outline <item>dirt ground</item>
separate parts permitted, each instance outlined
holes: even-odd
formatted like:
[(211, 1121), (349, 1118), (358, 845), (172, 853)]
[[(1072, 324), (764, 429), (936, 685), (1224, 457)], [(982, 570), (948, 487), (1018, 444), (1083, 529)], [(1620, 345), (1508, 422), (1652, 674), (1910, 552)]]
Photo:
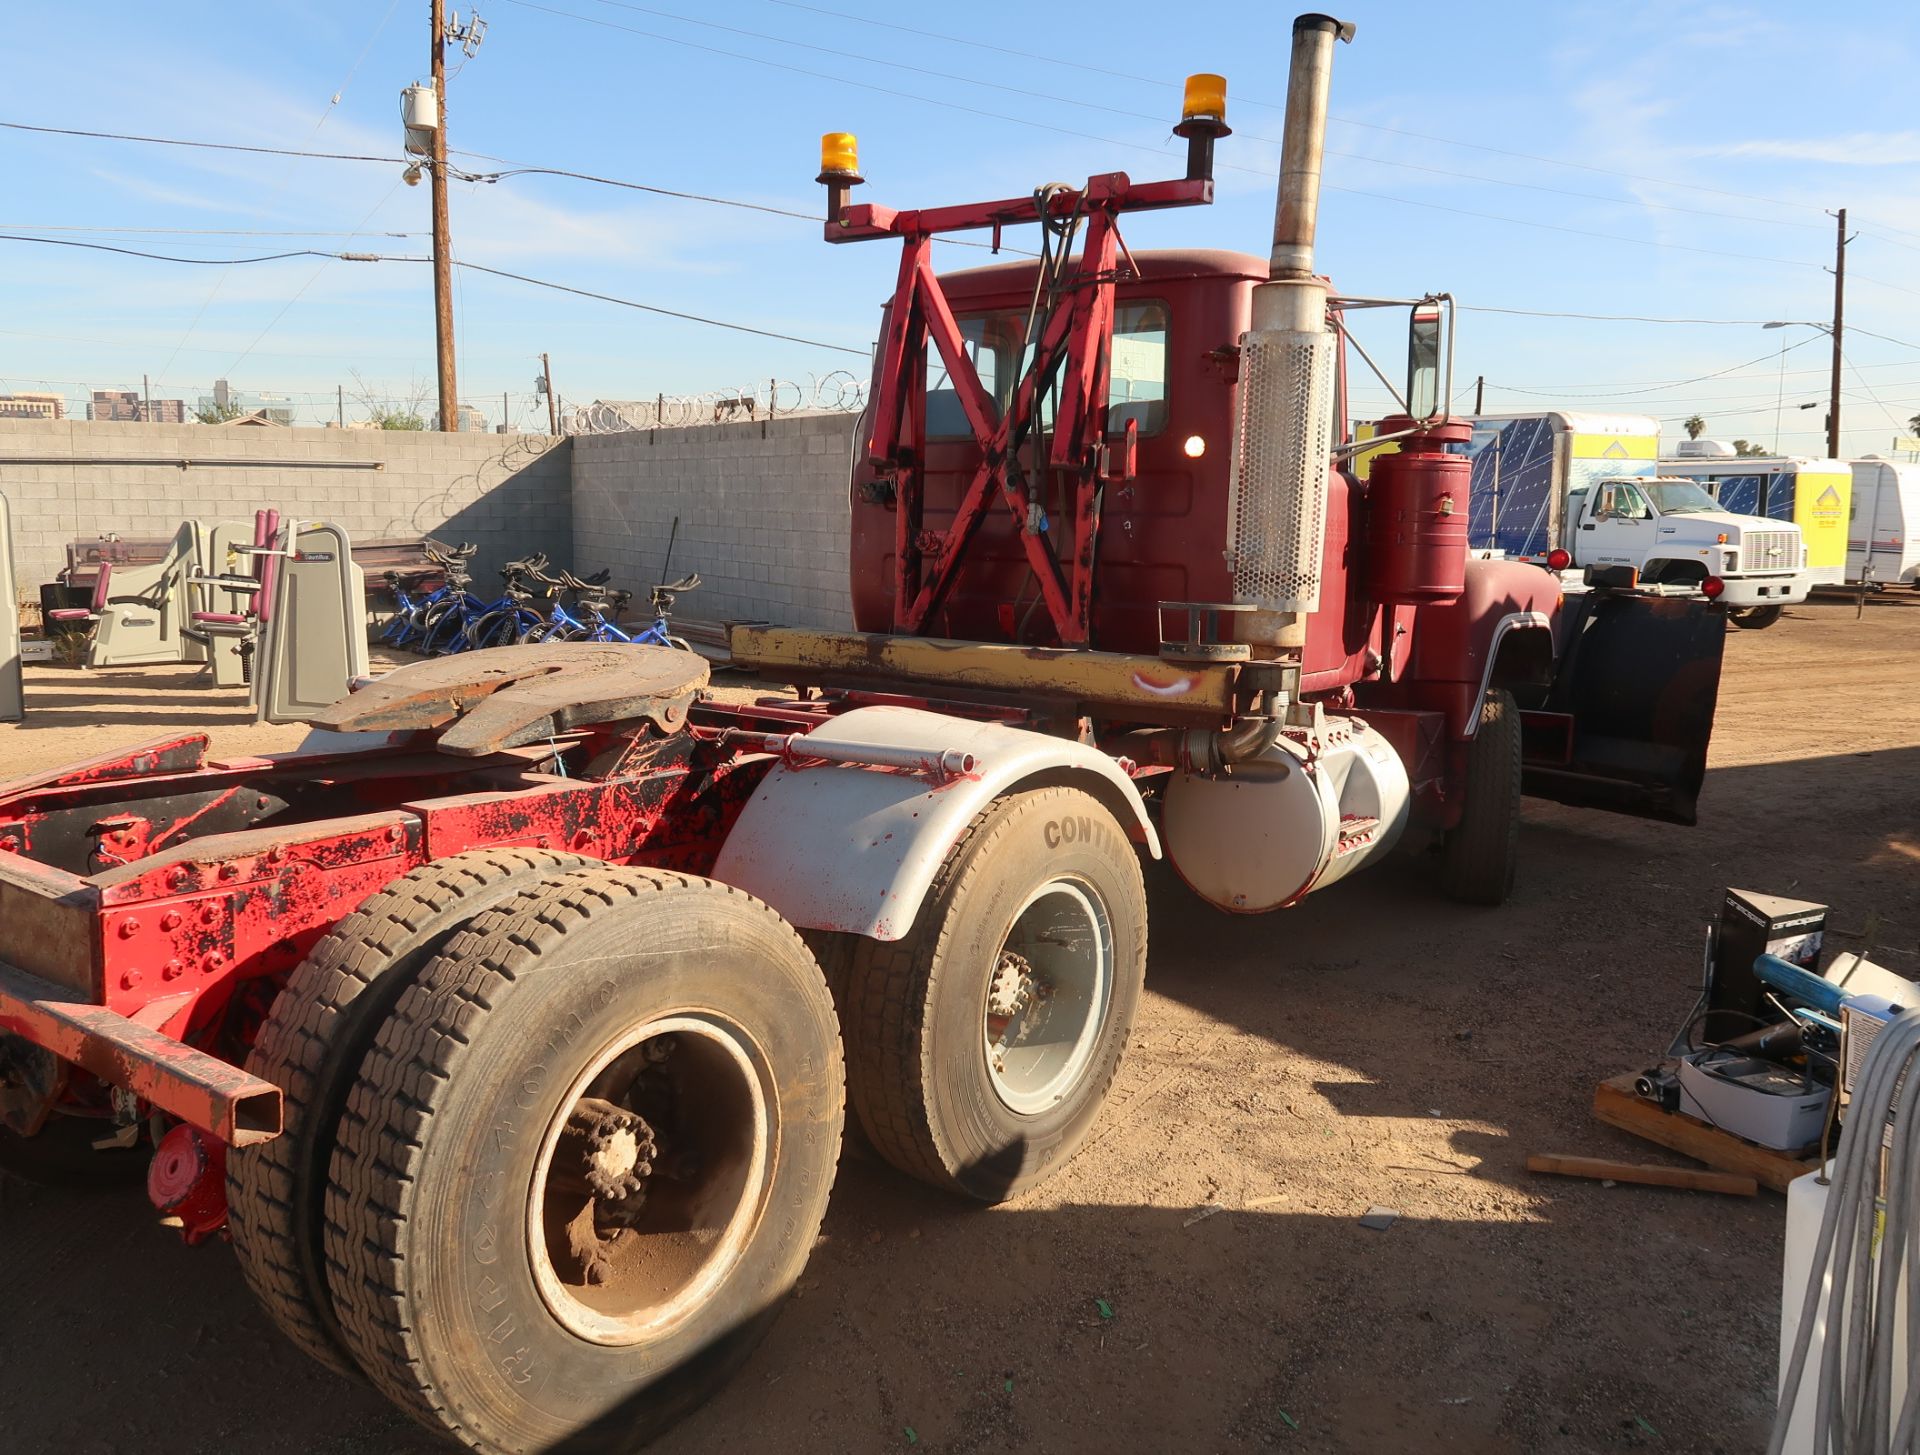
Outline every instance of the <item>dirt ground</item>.
[[(1701, 827), (1684, 829), (1529, 803), (1519, 890), (1501, 911), (1471, 911), (1441, 899), (1413, 860), (1358, 878), (1281, 915), (1241, 920), (1213, 914), (1155, 871), (1149, 992), (1118, 1090), (1088, 1147), (1040, 1192), (991, 1211), (958, 1204), (850, 1154), (801, 1290), (734, 1386), (653, 1448), (664, 1455), (712, 1451), (1337, 1451), (1753, 1451), (1765, 1443), (1775, 1362), (1783, 1202), (1531, 1177), (1522, 1162), (1534, 1150), (1658, 1160), (1665, 1155), (1588, 1116), (1594, 1083), (1652, 1060), (1692, 1002), (1702, 928), (1728, 884), (1830, 902), (1844, 947), (1868, 933), (1882, 963), (1920, 975), (1920, 599), (1797, 609), (1770, 631), (1732, 632)], [(250, 1304), (224, 1248), (187, 1249), (156, 1227), (138, 1192), (84, 1200), (11, 1183), (0, 1186), (0, 1442), (15, 1452), (378, 1452), (438, 1449), (369, 1391), (305, 1362)], [(182, 710), (177, 673), (76, 674), (34, 669), (30, 725), (0, 730), (0, 765), (20, 773), (174, 726), (208, 727), (225, 753), (283, 746), (290, 733), (247, 728), (240, 707), (204, 694)], [(1400, 1214), (1383, 1232), (1359, 1224), (1376, 1203)]]

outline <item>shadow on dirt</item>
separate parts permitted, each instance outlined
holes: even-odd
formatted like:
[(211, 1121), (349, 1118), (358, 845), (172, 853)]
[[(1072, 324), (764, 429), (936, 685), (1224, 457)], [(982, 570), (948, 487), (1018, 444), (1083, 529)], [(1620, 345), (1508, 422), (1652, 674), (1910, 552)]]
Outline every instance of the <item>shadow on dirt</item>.
[[(1701, 930), (1727, 884), (1829, 902), (1839, 931), (1873, 931), (1894, 969), (1918, 970), (1920, 875), (1899, 851), (1920, 822), (1920, 748), (1715, 771), (1695, 831), (1530, 804), (1519, 893), (1503, 911), (1467, 910), (1440, 899), (1419, 862), (1407, 860), (1264, 919), (1217, 915), (1155, 869), (1150, 997), (1110, 1109), (1062, 1178), (1020, 1204), (989, 1210), (954, 1203), (855, 1155), (843, 1167), (821, 1246), (770, 1337), (729, 1390), (652, 1448), (670, 1455), (716, 1450), (868, 1451), (917, 1446), (946, 1452), (1290, 1449), (1330, 1451), (1747, 1450), (1765, 1439), (1775, 1335), (1781, 1204), (1529, 1177), (1524, 1155), (1549, 1150), (1655, 1161), (1660, 1154), (1586, 1115), (1595, 1081), (1644, 1064), (1673, 1031), (1696, 985)], [(152, 1225), (139, 1192), (88, 1198), (0, 1185), (0, 1397), (12, 1450), (357, 1454), (441, 1449), (375, 1396), (304, 1361), (253, 1305), (224, 1249), (186, 1249)], [(1382, 1232), (1359, 1225), (1369, 1202), (1391, 1197), (1403, 1214)]]

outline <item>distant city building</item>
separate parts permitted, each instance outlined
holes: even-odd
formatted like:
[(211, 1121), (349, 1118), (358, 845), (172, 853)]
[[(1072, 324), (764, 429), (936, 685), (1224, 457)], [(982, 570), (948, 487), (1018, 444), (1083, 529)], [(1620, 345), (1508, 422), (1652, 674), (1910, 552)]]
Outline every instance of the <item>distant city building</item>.
[(489, 428), (486, 416), (474, 406), (462, 404), (457, 408), (455, 428), (459, 431), (488, 432)]
[(0, 395), (0, 418), (61, 419), (65, 416), (65, 400), (61, 394), (39, 391), (18, 391)]
[(268, 394), (252, 394), (232, 389), (227, 379), (215, 380), (212, 395), (199, 397), (195, 415), (214, 423), (227, 423), (251, 415), (264, 416), (259, 422), (288, 426), (293, 425), (293, 409), (283, 396)]
[(185, 423), (187, 415), (185, 401), (178, 399), (158, 399), (147, 402), (138, 392), (93, 390), (88, 405), (88, 419), (96, 421), (152, 422), (175, 424)]

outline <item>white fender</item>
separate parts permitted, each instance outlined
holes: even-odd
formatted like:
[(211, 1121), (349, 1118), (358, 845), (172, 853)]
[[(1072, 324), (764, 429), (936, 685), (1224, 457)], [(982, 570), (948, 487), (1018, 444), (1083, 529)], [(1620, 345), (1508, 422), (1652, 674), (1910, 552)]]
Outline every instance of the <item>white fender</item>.
[[(712, 877), (756, 895), (798, 927), (851, 933), (879, 940), (899, 940), (910, 931), (933, 877), (968, 824), (990, 801), (1032, 778), (1084, 787), (1109, 806), (1128, 835), (1158, 859), (1161, 850), (1138, 790), (1111, 757), (1074, 740), (911, 708), (878, 706), (851, 710), (796, 741), (796, 750), (810, 742), (842, 748), (901, 748), (972, 755), (972, 770), (939, 783), (908, 771), (843, 764), (773, 768), (746, 805), (720, 852)], [(1062, 822), (1062, 835), (1078, 832), (1072, 823)]]

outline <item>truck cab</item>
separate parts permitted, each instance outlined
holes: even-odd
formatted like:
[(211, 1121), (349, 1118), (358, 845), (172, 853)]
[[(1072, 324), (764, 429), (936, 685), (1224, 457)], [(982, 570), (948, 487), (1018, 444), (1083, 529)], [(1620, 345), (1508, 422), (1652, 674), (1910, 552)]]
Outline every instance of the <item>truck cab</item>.
[(1675, 477), (1610, 477), (1569, 491), (1561, 543), (1575, 568), (1627, 566), (1648, 584), (1695, 585), (1724, 603), (1736, 621), (1753, 626), (1770, 625), (1784, 606), (1805, 600), (1811, 583), (1800, 529), (1792, 523), (1725, 511), (1696, 481)]

